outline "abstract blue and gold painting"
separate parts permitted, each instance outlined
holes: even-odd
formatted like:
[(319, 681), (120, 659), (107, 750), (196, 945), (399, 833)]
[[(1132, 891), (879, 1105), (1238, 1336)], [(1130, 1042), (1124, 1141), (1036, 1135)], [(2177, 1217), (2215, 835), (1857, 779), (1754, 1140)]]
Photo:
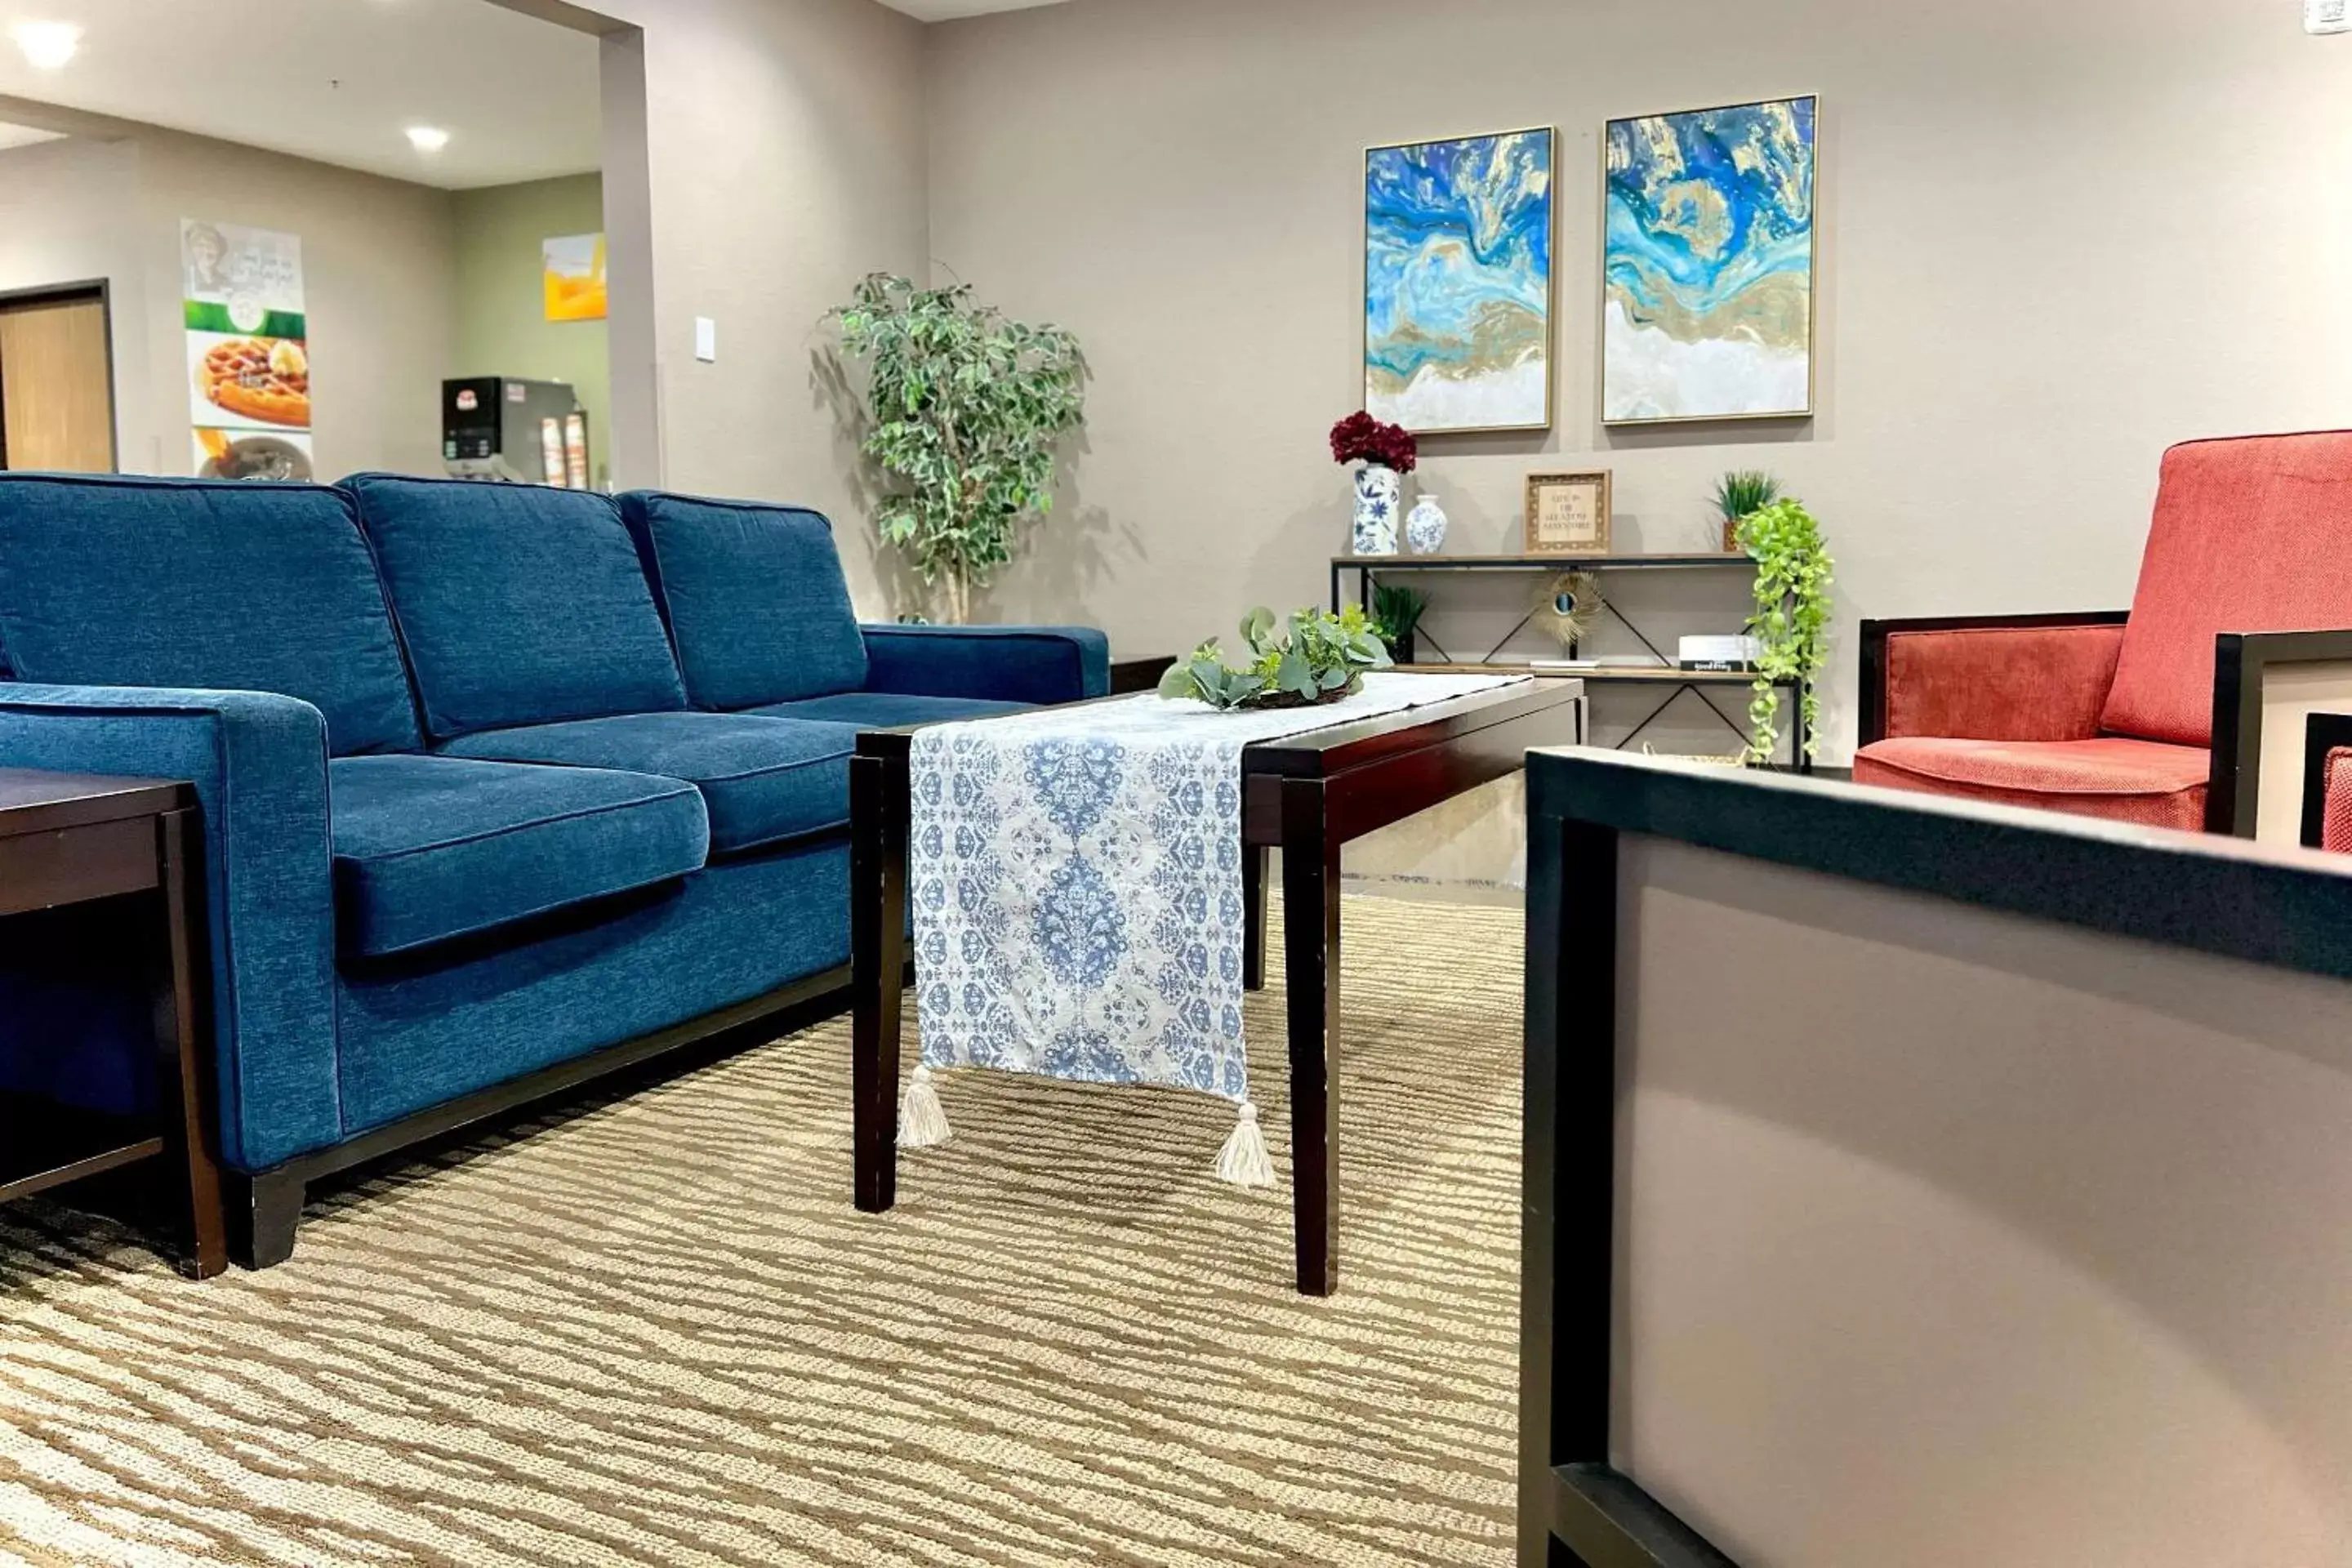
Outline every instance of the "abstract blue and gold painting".
[(1604, 140), (1603, 416), (1605, 422), (1807, 416), (1811, 412), (1816, 100), (1811, 96), (1608, 122)]
[(1421, 434), (1484, 429), (1548, 428), (1551, 423), (1551, 374), (1554, 132), (1545, 129), (1370, 149), (1366, 158), (1366, 274), (1365, 408), (1377, 417)]

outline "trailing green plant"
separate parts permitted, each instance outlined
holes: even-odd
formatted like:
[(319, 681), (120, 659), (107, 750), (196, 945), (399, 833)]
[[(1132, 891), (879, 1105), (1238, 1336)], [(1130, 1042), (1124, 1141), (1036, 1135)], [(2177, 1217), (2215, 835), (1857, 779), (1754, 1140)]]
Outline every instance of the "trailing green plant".
[(901, 485), (877, 506), (876, 521), (882, 539), (907, 551), (926, 584), (937, 591), (942, 617), (959, 625), (968, 618), (971, 593), (1011, 560), (1021, 530), (1052, 510), (1058, 443), (1083, 422), (1085, 362), (1076, 337), (1059, 327), (1015, 321), (975, 301), (969, 285), (920, 289), (906, 278), (876, 272), (856, 284), (850, 302), (831, 312), (845, 355), (870, 363), (869, 402), (873, 421), (863, 449)]
[(1755, 559), (1754, 609), (1746, 628), (1759, 640), (1760, 649), (1749, 711), (1751, 731), (1747, 761), (1768, 764), (1777, 753), (1781, 681), (1798, 681), (1801, 713), (1806, 727), (1805, 757), (1816, 755), (1821, 725), (1817, 675), (1826, 663), (1833, 563), (1826, 550), (1818, 522), (1800, 501), (1785, 498), (1747, 514), (1738, 523), (1738, 542)]
[(1368, 616), (1352, 605), (1336, 616), (1309, 608), (1299, 609), (1282, 626), (1269, 608), (1255, 607), (1242, 621), (1240, 630), (1247, 659), (1242, 666), (1228, 665), (1218, 640), (1212, 638), (1171, 668), (1159, 684), (1162, 698), (1200, 700), (1219, 710), (1297, 707), (1333, 701), (1360, 690), (1364, 671), (1390, 667), (1392, 662)]
[(1388, 650), (1392, 659), (1402, 659), (1402, 650), (1412, 643), (1429, 602), (1426, 593), (1405, 584), (1376, 582), (1373, 588), (1370, 622), (1374, 631)]
[(1713, 500), (1723, 521), (1725, 550), (1735, 549), (1738, 525), (1747, 517), (1780, 499), (1779, 480), (1760, 470), (1728, 471), (1718, 482)]

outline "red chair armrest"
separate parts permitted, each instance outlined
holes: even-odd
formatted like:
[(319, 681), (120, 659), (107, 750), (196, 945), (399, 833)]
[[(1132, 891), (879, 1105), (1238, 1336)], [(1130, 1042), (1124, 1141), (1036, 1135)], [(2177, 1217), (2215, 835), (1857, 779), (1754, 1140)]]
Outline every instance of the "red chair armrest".
[(1864, 742), (1904, 736), (2011, 741), (2063, 741), (2095, 738), (2116, 669), (2125, 627), (2118, 616), (2096, 621), (2076, 619), (2068, 624), (2006, 624), (1996, 622), (1864, 623)]
[(2334, 853), (2352, 853), (2352, 747), (2336, 747), (2327, 752), (2323, 763), (2324, 788), (2320, 814), (2320, 847)]

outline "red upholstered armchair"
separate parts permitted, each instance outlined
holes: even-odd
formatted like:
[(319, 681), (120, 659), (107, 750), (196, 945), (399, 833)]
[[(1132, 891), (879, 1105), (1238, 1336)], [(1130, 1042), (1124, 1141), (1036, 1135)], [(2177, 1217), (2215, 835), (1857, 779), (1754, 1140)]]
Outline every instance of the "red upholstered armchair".
[(2311, 713), (2305, 724), (2305, 780), (2301, 840), (2306, 846), (2337, 853), (2352, 853), (2352, 714)]
[(2133, 610), (2116, 613), (1863, 622), (1862, 729), (1856, 782), (2294, 843), (2304, 829), (2305, 716), (2318, 710), (2352, 709), (2352, 430), (2190, 442), (2168, 451)]

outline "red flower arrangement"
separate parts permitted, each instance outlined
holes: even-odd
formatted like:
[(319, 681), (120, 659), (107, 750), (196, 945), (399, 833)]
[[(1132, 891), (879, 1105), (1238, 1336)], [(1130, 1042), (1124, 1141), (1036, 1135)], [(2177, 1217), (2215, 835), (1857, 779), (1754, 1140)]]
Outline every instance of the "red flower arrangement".
[(1343, 465), (1360, 461), (1384, 466), (1401, 474), (1412, 472), (1417, 465), (1417, 442), (1413, 435), (1399, 426), (1381, 422), (1361, 410), (1336, 423), (1330, 433), (1330, 445), (1335, 462)]

